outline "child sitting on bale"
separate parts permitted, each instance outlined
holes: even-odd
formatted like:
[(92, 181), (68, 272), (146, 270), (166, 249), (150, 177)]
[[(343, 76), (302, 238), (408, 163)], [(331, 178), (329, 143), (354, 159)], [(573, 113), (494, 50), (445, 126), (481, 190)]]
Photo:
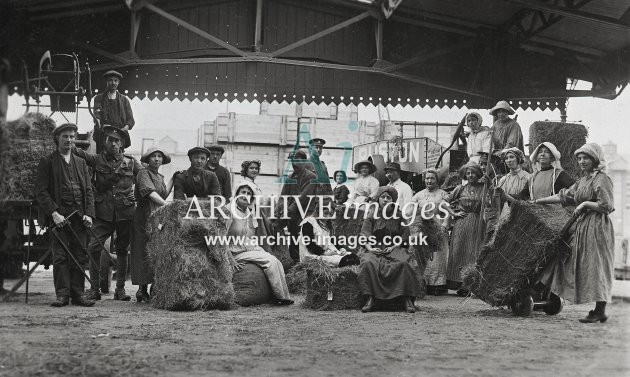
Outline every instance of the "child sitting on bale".
[(279, 305), (290, 305), (294, 303), (290, 298), (283, 267), (280, 261), (274, 256), (262, 249), (258, 242), (252, 242), (255, 235), (255, 230), (259, 225), (259, 221), (254, 216), (249, 207), (254, 195), (255, 190), (249, 182), (243, 182), (236, 190), (228, 206), (230, 215), (226, 221), (226, 225), (228, 232), (228, 236), (240, 237), (244, 242), (233, 241), (235, 243), (229, 246), (231, 252), (229, 256), (232, 265), (235, 271), (241, 270), (246, 262), (255, 264), (262, 268), (270, 284), (273, 293), (275, 297), (274, 304)]

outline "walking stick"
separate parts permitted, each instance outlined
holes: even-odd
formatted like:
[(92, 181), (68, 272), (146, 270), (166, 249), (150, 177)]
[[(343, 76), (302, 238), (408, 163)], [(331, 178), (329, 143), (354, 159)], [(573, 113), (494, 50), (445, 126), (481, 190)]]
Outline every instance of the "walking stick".
[[(111, 256), (108, 250), (96, 235), (92, 228), (90, 228), (86, 227), (91, 236), (92, 237), (97, 240), (98, 243), (100, 247), (101, 245), (102, 250), (106, 251), (106, 253), (112, 264), (115, 264), (115, 261)], [(75, 238), (79, 243), (81, 242), (78, 236), (72, 227), (69, 228), (72, 232), (72, 233)], [(85, 248), (86, 253), (91, 262), (95, 263), (95, 265), (98, 265), (94, 260), (92, 256), (87, 252), (87, 248)], [(73, 211), (68, 217), (68, 218), (74, 215), (76, 215), (79, 213), (77, 211)]]
[(70, 257), (74, 262), (81, 272), (86, 279), (92, 284), (90, 279), (88, 275), (85, 273), (84, 268), (78, 261), (72, 253), (67, 245), (66, 245), (58, 234), (59, 230), (56, 226), (50, 230), (50, 231), (53, 236), (57, 241), (63, 249)]

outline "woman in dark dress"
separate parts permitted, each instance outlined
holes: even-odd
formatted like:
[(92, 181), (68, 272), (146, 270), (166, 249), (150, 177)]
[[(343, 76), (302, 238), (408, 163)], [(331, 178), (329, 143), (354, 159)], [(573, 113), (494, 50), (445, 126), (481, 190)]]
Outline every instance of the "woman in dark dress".
[(393, 187), (385, 186), (379, 188), (376, 197), (378, 207), (372, 205), (368, 217), (364, 220), (361, 231), (361, 236), (368, 237), (374, 236), (376, 244), (367, 243), (364, 245), (366, 252), (362, 254), (358, 280), (360, 291), (367, 299), (361, 311), (366, 312), (372, 311), (374, 304), (374, 299), (385, 300), (390, 300), (401, 296), (405, 298), (405, 310), (410, 313), (415, 312), (414, 300), (420, 293), (421, 273), (413, 254), (408, 250), (409, 228), (401, 225), (404, 220), (401, 214), (394, 216), (395, 204), (398, 197), (397, 191)]
[(137, 172), (135, 188), (135, 194), (137, 205), (133, 220), (134, 229), (132, 235), (130, 260), (132, 284), (140, 286), (136, 296), (138, 302), (150, 301), (150, 296), (148, 292), (148, 285), (153, 283), (153, 271), (148, 259), (146, 247), (149, 238), (146, 225), (147, 219), (153, 211), (166, 204), (166, 200), (172, 187), (172, 180), (166, 185), (164, 181), (164, 176), (157, 171), (161, 165), (170, 163), (171, 159), (167, 153), (156, 147), (150, 147), (140, 160), (149, 166)]

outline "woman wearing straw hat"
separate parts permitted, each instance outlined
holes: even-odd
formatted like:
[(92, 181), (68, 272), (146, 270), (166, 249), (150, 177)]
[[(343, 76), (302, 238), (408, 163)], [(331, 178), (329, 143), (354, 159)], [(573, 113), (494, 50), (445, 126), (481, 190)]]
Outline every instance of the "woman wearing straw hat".
[[(425, 279), (427, 283), (427, 294), (440, 295), (447, 293), (446, 274), (449, 248), (448, 241), (448, 237), (444, 236), (442, 244), (438, 246), (438, 252), (433, 254), (432, 258), (427, 264), (425, 272)], [(439, 178), (437, 169), (429, 168), (423, 172), (424, 180), (426, 188), (413, 196), (411, 201), (418, 204), (419, 208), (423, 208), (427, 203), (433, 203), (432, 220), (437, 222), (439, 227), (443, 227), (447, 219), (438, 219), (439, 210), (439, 205), (446, 202), (446, 198), (448, 197), (448, 193), (439, 188)]]
[(499, 101), (490, 111), (491, 115), (497, 118), (493, 125), (491, 130), (492, 136), (492, 148), (491, 153), (500, 151), (506, 148), (515, 147), (522, 151), (524, 151), (523, 137), (520, 125), (513, 119), (509, 118), (509, 115), (515, 114), (515, 110), (505, 101)]
[(605, 322), (608, 318), (605, 312), (606, 304), (612, 298), (612, 282), (614, 274), (614, 230), (609, 215), (614, 210), (613, 185), (612, 180), (604, 171), (605, 164), (603, 150), (597, 143), (587, 143), (575, 151), (580, 168), (585, 175), (568, 189), (563, 189), (556, 195), (535, 200), (534, 203), (545, 204), (560, 203), (564, 205), (577, 205), (574, 214), (578, 216), (572, 247), (572, 253), (567, 263), (556, 263), (553, 273), (544, 273), (541, 281), (560, 297), (573, 298), (575, 305), (596, 301), (596, 306), (581, 322), (586, 323)]
[(484, 190), (484, 184), (480, 180), (483, 175), (481, 167), (473, 162), (469, 162), (459, 169), (460, 176), (469, 182), (465, 185), (458, 185), (446, 199), (454, 209), (453, 216), (454, 220), (449, 251), (449, 257), (447, 267), (447, 285), (449, 289), (456, 289), (459, 296), (467, 296), (469, 292), (461, 288), (462, 284), (461, 269), (467, 265), (475, 263), (477, 255), (482, 245), (486, 231), (486, 215), (490, 218), (490, 213), (482, 213), (482, 207), (491, 210), (489, 190)]
[(415, 312), (414, 300), (420, 293), (420, 281), (421, 273), (412, 253), (408, 252), (409, 227), (402, 226), (403, 217), (399, 214), (393, 213), (398, 209), (394, 204), (398, 198), (398, 194), (395, 188), (390, 186), (383, 186), (378, 189), (376, 197), (377, 207), (370, 206), (370, 212), (363, 222), (361, 230), (361, 236), (374, 239), (376, 244), (365, 243), (364, 247), (366, 251), (361, 257), (360, 271), (357, 278), (361, 294), (367, 297), (366, 302), (362, 309), (363, 313), (373, 310), (375, 299), (384, 300), (389, 300), (401, 297), (405, 298), (405, 310), (410, 313)]
[(372, 162), (365, 160), (366, 161), (361, 161), (355, 164), (353, 171), (360, 176), (353, 182), (353, 189), (347, 203), (353, 203), (360, 204), (365, 202), (374, 201), (380, 185), (378, 180), (372, 175), (376, 171), (376, 167)]
[(136, 296), (138, 302), (150, 301), (150, 296), (148, 292), (148, 285), (153, 283), (153, 272), (149, 262), (146, 250), (146, 245), (148, 238), (146, 222), (151, 213), (165, 204), (172, 187), (172, 180), (165, 184), (163, 175), (158, 172), (160, 166), (170, 163), (171, 159), (168, 153), (158, 147), (151, 147), (141, 156), (141, 162), (149, 165), (137, 173), (135, 188), (135, 197), (137, 201), (137, 206), (133, 220), (134, 230), (132, 234), (130, 267), (132, 280), (132, 284), (140, 286)]

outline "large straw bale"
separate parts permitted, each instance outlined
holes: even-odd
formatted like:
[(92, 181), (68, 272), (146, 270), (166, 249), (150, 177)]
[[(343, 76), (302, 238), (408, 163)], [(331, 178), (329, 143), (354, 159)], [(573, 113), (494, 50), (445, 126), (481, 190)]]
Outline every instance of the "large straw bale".
[(357, 278), (359, 270), (359, 266), (352, 266), (337, 268), (331, 267), (321, 260), (315, 259), (311, 259), (303, 263), (307, 274), (306, 285), (306, 296), (303, 307), (319, 310), (334, 310), (359, 309), (362, 304), (362, 299), (359, 288)]
[(561, 239), (560, 234), (562, 229), (570, 218), (570, 210), (556, 205), (544, 205), (530, 204), (526, 202), (517, 202), (512, 204), (510, 214), (500, 221), (495, 235), (491, 242), (483, 247), (476, 261), (476, 265), (466, 266), (462, 271), (464, 286), (484, 301), (494, 306), (500, 306), (508, 304), (510, 298), (534, 282), (536, 278), (542, 271), (554, 258), (567, 252), (569, 246)]
[(235, 292), (235, 302), (241, 306), (259, 305), (268, 302), (272, 297), (272, 291), (268, 280), (263, 270), (257, 265), (252, 263), (246, 262), (241, 270), (234, 273), (232, 280)]
[(30, 199), (34, 197), (38, 165), (41, 158), (53, 152), (56, 148), (52, 135), (55, 125), (53, 120), (39, 113), (28, 113), (18, 120), (0, 124), (0, 200), (11, 200)]
[[(345, 206), (337, 206), (335, 209), (335, 217), (332, 221), (332, 235), (338, 238), (338, 240), (342, 240), (342, 237), (359, 237), (360, 235), (365, 213), (362, 209), (358, 209), (354, 206), (349, 208)], [(353, 248), (354, 245), (340, 245), (339, 247), (355, 253), (358, 251), (359, 247), (357, 246)], [(346, 213), (346, 207), (347, 209), (347, 216)], [(356, 217), (355, 214), (355, 209), (356, 211)]]
[[(183, 219), (190, 205), (190, 201), (177, 200), (157, 210), (150, 217), (147, 224), (150, 238), (146, 248), (153, 267), (156, 290), (152, 303), (155, 308), (172, 310), (228, 309), (233, 305), (235, 293), (232, 282), (232, 271), (226, 246), (218, 245), (207, 246), (204, 237), (226, 235), (225, 221), (218, 211), (214, 214), (215, 219)], [(198, 201), (205, 216), (210, 216), (210, 201)]]
[(586, 127), (582, 124), (541, 121), (536, 121), (530, 127), (529, 134), (530, 154), (541, 142), (550, 142), (555, 145), (561, 154), (561, 165), (567, 172), (575, 178), (579, 178), (580, 172), (574, 152), (580, 147), (586, 143), (588, 132)]

